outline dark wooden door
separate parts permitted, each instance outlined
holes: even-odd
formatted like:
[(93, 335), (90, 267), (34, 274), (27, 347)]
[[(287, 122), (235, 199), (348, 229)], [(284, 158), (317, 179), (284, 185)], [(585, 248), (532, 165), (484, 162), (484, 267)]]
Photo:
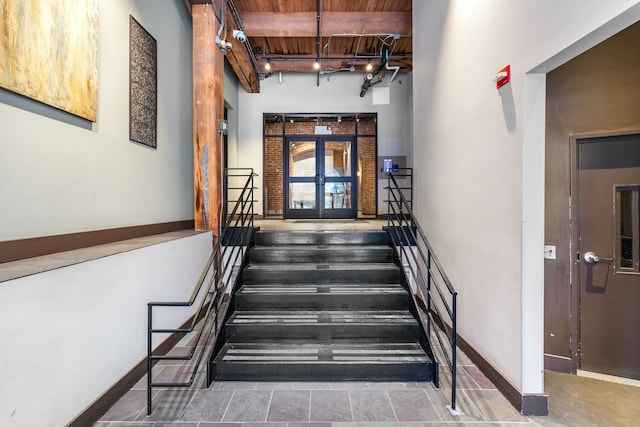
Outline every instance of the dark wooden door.
[(579, 369), (640, 380), (640, 236), (639, 204), (640, 186), (640, 135), (629, 136), (585, 139), (578, 141), (578, 189), (579, 193), (578, 248), (577, 258), (580, 289), (579, 300), (579, 328), (580, 346)]

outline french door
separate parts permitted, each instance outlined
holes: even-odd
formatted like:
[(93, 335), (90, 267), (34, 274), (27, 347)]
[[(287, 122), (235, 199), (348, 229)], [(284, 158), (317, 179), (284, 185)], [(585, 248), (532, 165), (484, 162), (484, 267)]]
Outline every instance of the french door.
[(357, 218), (357, 189), (355, 173), (357, 162), (355, 138), (351, 136), (328, 135), (320, 136), (289, 137), (285, 138), (284, 187), (285, 218), (303, 218), (314, 219), (337, 218)]

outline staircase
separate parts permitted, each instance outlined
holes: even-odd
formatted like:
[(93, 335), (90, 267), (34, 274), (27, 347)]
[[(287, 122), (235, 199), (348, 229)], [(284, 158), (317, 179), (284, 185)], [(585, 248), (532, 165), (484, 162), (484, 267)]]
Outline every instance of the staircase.
[(403, 273), (393, 261), (393, 250), (387, 243), (387, 233), (382, 231), (365, 232), (323, 231), (298, 232), (294, 231), (258, 231), (256, 235), (256, 245), (251, 249), (250, 263), (243, 272), (242, 284), (232, 299), (233, 311), (226, 321), (211, 363), (213, 377), (218, 380), (287, 381), (332, 381), (341, 380), (394, 381), (433, 381), (436, 367), (429, 355), (423, 330), (412, 313), (412, 298), (403, 285)]

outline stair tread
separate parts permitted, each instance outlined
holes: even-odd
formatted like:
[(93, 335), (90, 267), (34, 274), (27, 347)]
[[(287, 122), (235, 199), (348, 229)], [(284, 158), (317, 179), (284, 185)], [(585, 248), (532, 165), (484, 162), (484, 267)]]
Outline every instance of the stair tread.
[(333, 244), (326, 245), (322, 244), (279, 244), (277, 245), (254, 246), (253, 250), (266, 250), (270, 251), (279, 249), (296, 250), (296, 251), (303, 250), (329, 250), (333, 251), (342, 250), (367, 250), (371, 249), (380, 250), (391, 250), (391, 247), (387, 245), (378, 245), (356, 244), (345, 244), (341, 245)]
[(408, 310), (386, 311), (344, 311), (322, 310), (287, 310), (273, 311), (236, 311), (231, 318), (229, 324), (234, 325), (250, 325), (270, 323), (285, 324), (323, 325), (332, 324), (413, 324), (417, 322)]
[(351, 344), (347, 343), (286, 343), (279, 342), (275, 343), (240, 343), (226, 344), (217, 357), (217, 361), (227, 362), (260, 363), (289, 363), (293, 362), (314, 364), (339, 363), (382, 363), (431, 362), (430, 358), (418, 344), (410, 343), (392, 343), (388, 344), (372, 343)]
[(246, 268), (249, 270), (319, 270), (317, 269), (331, 270), (398, 270), (398, 268), (395, 264), (389, 263), (300, 263), (294, 264), (288, 263), (267, 263), (263, 264), (260, 263), (256, 264), (251, 264)]
[(399, 284), (340, 284), (336, 283), (326, 284), (302, 283), (288, 284), (281, 284), (270, 283), (266, 284), (244, 284), (238, 291), (239, 294), (270, 294), (274, 293), (291, 294), (317, 294), (321, 295), (342, 294), (351, 294), (355, 293), (359, 294), (370, 293), (394, 293), (405, 294), (408, 292)]

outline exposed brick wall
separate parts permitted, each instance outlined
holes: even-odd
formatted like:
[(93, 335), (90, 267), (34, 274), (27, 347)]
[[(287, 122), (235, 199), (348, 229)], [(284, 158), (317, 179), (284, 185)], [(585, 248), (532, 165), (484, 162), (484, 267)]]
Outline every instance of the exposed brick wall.
[(283, 137), (266, 137), (264, 151), (264, 174), (266, 207), (266, 215), (283, 215), (283, 205), (284, 201), (283, 196), (284, 177), (283, 158)]
[[(376, 161), (376, 121), (374, 117), (361, 119), (357, 122), (353, 120), (343, 120), (339, 122), (294, 121), (293, 123), (285, 120), (284, 129), (286, 135), (313, 135), (317, 124), (329, 127), (333, 135), (355, 135), (357, 126), (358, 134), (371, 136), (357, 138), (358, 164), (361, 169), (361, 175), (358, 179), (359, 187), (359, 206), (363, 215), (376, 215), (376, 188), (377, 184)], [(283, 131), (283, 123), (277, 122), (267, 122), (265, 126), (264, 158), (265, 215), (280, 216), (284, 214), (284, 142), (281, 136)], [(296, 143), (296, 151), (309, 151), (309, 144)]]
[(360, 209), (363, 215), (376, 215), (376, 186), (377, 182), (376, 159), (376, 154), (375, 137), (358, 137), (358, 150), (359, 162), (361, 169), (361, 174), (359, 178), (359, 203)]
[(376, 119), (372, 117), (363, 118), (358, 121), (358, 135), (365, 135), (376, 136)]

